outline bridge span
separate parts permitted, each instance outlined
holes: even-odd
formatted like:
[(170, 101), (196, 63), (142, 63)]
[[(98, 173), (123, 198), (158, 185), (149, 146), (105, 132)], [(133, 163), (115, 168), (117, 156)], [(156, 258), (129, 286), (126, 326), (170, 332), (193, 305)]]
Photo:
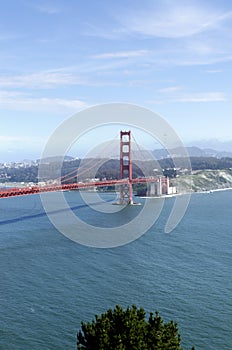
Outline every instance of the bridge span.
[(161, 195), (165, 193), (168, 194), (169, 184), (169, 179), (163, 176), (132, 178), (132, 159), (131, 136), (131, 131), (120, 131), (120, 179), (114, 180), (109, 180), (85, 182), (80, 182), (63, 184), (61, 178), (57, 180), (58, 184), (38, 185), (28, 187), (0, 189), (0, 198), (7, 198), (17, 196), (22, 196), (42, 193), (46, 192), (67, 191), (87, 189), (110, 186), (119, 186), (120, 196), (119, 202), (122, 204), (133, 204), (133, 190), (132, 186), (136, 184), (143, 184), (141, 183), (153, 184), (153, 194)]
[[(79, 183), (65, 184), (56, 185), (34, 186), (18, 188), (9, 188), (0, 190), (0, 198), (7, 198), (17, 196), (22, 196), (26, 195), (37, 194), (46, 192), (67, 191), (75, 190), (88, 189), (99, 187), (103, 187), (119, 185), (126, 185), (128, 186), (141, 183), (154, 183), (159, 184), (160, 178), (155, 177), (151, 177), (147, 178), (135, 178), (130, 181), (129, 179), (113, 180), (95, 181)], [(166, 181), (165, 178), (162, 178), (162, 183), (167, 183), (167, 179)]]

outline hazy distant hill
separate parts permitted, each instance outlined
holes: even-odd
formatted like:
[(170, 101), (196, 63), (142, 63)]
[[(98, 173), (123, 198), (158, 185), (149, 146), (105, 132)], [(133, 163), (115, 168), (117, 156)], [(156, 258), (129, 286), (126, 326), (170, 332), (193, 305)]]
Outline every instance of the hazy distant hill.
[[(202, 149), (198, 147), (194, 146), (189, 146), (191, 147), (186, 147), (186, 149), (190, 157), (212, 157), (219, 158), (232, 157), (232, 152), (222, 151), (218, 151), (210, 148)], [(163, 149), (156, 149), (158, 150), (153, 150), (152, 153), (156, 159), (160, 160), (161, 159), (170, 158), (170, 156), (167, 150)], [(174, 154), (176, 158), (181, 157), (182, 153), (180, 148), (174, 148), (176, 149), (172, 149), (172, 154)]]
[(49, 157), (41, 159), (37, 159), (37, 163), (41, 163), (39, 162), (46, 163), (50, 163), (68, 161), (72, 161), (76, 158), (69, 156), (56, 156), (54, 157)]
[(221, 141), (216, 139), (211, 139), (209, 140), (204, 140), (192, 141), (192, 142), (187, 144), (187, 146), (196, 146), (202, 149), (208, 149), (215, 150), (218, 152), (227, 152), (232, 153), (232, 140), (225, 141)]

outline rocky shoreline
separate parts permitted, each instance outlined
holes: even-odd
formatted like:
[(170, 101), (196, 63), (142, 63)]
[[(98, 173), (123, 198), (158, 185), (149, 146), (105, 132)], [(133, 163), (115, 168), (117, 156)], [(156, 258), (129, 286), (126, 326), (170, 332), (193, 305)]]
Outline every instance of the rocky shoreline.
[(187, 193), (191, 188), (191, 192), (203, 192), (220, 190), (232, 188), (232, 169), (226, 169), (224, 170), (201, 170), (193, 171), (191, 175), (187, 175), (179, 176), (173, 180), (173, 184), (178, 188), (179, 188), (178, 192), (185, 192), (184, 189), (188, 189)]

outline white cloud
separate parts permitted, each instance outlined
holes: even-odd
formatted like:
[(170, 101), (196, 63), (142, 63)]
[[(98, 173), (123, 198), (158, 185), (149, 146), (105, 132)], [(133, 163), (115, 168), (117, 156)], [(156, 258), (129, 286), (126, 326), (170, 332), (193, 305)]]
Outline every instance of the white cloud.
[(158, 90), (159, 93), (166, 93), (164, 94), (168, 93), (172, 93), (178, 91), (180, 91), (182, 88), (179, 86), (170, 86), (172, 87), (163, 88)]
[(32, 97), (22, 93), (16, 92), (0, 91), (0, 105), (2, 110), (26, 111), (41, 112), (39, 111), (56, 112), (65, 112), (63, 111), (75, 112), (79, 110), (88, 106), (87, 103), (77, 99), (48, 98), (44, 97), (39, 98), (37, 97)]
[[(57, 69), (38, 72), (28, 74), (8, 75), (0, 75), (0, 88), (5, 89), (18, 89), (18, 88), (26, 90), (31, 89), (53, 89), (66, 86), (94, 86), (115, 85), (115, 82), (108, 79), (104, 81), (103, 76), (104, 75), (114, 74), (118, 69), (122, 69), (128, 66), (131, 63), (124, 60), (121, 55), (120, 60), (114, 60), (106, 63), (101, 62), (99, 58), (105, 59), (108, 54), (96, 56), (86, 59), (86, 63), (75, 66), (68, 67)], [(136, 56), (140, 56), (138, 52)], [(134, 57), (136, 57), (135, 52), (134, 53)], [(125, 53), (124, 57), (126, 57)]]
[(224, 71), (221, 69), (210, 69), (206, 71), (207, 73), (212, 74), (216, 74), (221, 73)]
[(171, 87), (160, 89), (158, 92), (162, 95), (161, 100), (165, 101), (174, 102), (225, 102), (228, 100), (223, 92), (201, 92), (197, 93), (193, 92), (186, 92), (179, 86), (173, 86), (175, 87)]
[(227, 100), (225, 94), (221, 92), (209, 92), (205, 93), (199, 93), (185, 94), (181, 96), (174, 98), (173, 102), (226, 102)]
[[(123, 10), (118, 7), (114, 14), (114, 19), (110, 25), (104, 25), (100, 28), (92, 27), (92, 35), (101, 37), (112, 36), (116, 39), (129, 40), (129, 43), (136, 43), (138, 49), (135, 50), (108, 52), (98, 54), (92, 57), (98, 59), (123, 59), (127, 58), (148, 60), (153, 61), (153, 65), (167, 66), (174, 65), (205, 65), (230, 61), (232, 56), (232, 30), (231, 25), (232, 11), (227, 11), (221, 6), (216, 7), (216, 5), (209, 2), (207, 4), (197, 0), (189, 1), (160, 0), (154, 1), (145, 0), (143, 3), (136, 2), (136, 6), (128, 6)], [(146, 48), (143, 43), (141, 51), (140, 48), (141, 38), (145, 38)]]
[(147, 50), (133, 50), (131, 51), (126, 51), (112, 52), (104, 53), (93, 56), (93, 58), (97, 59), (101, 59), (120, 58), (132, 58), (137, 57), (146, 56), (151, 52)]
[(138, 11), (128, 11), (120, 16), (119, 21), (128, 33), (135, 33), (149, 36), (167, 38), (178, 38), (191, 36), (218, 27), (220, 23), (232, 17), (232, 12), (227, 13), (211, 8), (207, 8), (200, 4), (199, 6), (190, 2), (185, 4), (178, 2), (167, 2), (163, 2), (160, 6), (159, 1), (146, 9), (142, 8)]
[(32, 73), (32, 74), (9, 76), (0, 76), (0, 87), (29, 88), (51, 88), (55, 87), (59, 85), (67, 85), (78, 84), (79, 82), (78, 78), (69, 73), (65, 73), (53, 71), (42, 71), (44, 72)]

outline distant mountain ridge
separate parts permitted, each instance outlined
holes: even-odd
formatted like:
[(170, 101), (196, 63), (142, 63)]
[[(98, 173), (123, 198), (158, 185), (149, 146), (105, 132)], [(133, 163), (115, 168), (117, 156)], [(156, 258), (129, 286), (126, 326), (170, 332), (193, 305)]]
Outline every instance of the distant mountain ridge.
[(190, 142), (187, 143), (186, 146), (196, 146), (202, 149), (211, 149), (216, 150), (222, 152), (226, 151), (227, 152), (232, 152), (232, 140), (222, 141), (221, 141), (217, 139), (210, 139), (208, 140), (197, 140)]
[[(184, 146), (190, 158), (191, 157), (198, 157), (207, 158), (212, 157), (217, 159), (228, 158), (232, 158), (232, 151), (226, 150), (221, 150), (208, 147), (203, 148), (196, 146)], [(162, 149), (146, 150), (145, 149), (139, 150), (132, 150), (132, 158), (135, 160), (150, 160), (154, 159), (158, 160), (167, 159), (171, 159), (170, 155), (166, 149)], [(12, 161), (8, 162), (4, 161), (0, 162), (0, 164), (9, 163), (23, 163), (28, 164), (35, 163), (39, 164), (42, 159), (42, 163), (44, 163), (63, 162), (61, 161), (70, 162), (78, 159), (82, 159), (80, 157), (67, 155), (65, 156), (48, 157), (43, 159), (35, 158), (36, 159), (30, 158), (19, 161)], [(182, 156), (183, 152), (180, 148), (173, 148), (172, 151), (172, 156), (174, 153), (174, 157), (178, 158)], [(118, 159), (120, 155), (115, 155), (117, 156), (112, 156), (112, 159)]]
[[(226, 151), (219, 151), (212, 149), (208, 148), (202, 149), (198, 147), (194, 146), (188, 146), (190, 147), (186, 147), (189, 157), (210, 157), (219, 158), (217, 159), (225, 158), (227, 157), (232, 158), (232, 152)], [(157, 160), (168, 158), (170, 158), (170, 156), (167, 150), (163, 149), (157, 149), (152, 151), (152, 153)], [(176, 148), (172, 149), (172, 154), (174, 154), (174, 156), (178, 158), (178, 157), (182, 156), (183, 153), (180, 148)]]

